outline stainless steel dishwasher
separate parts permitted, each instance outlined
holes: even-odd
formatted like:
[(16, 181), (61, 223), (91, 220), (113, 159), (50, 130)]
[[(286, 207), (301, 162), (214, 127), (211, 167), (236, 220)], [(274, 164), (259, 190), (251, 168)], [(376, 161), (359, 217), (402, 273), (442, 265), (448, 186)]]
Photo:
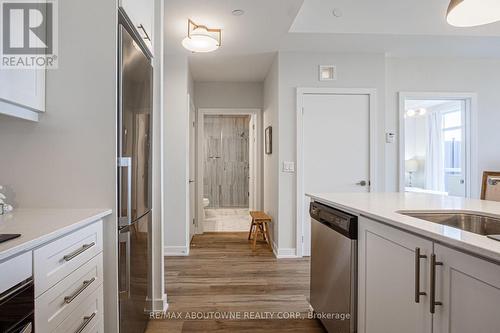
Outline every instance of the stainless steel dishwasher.
[(356, 333), (357, 291), (357, 217), (322, 204), (317, 202), (312, 202), (310, 206), (311, 226), (311, 267), (310, 290), (310, 302), (314, 312), (314, 316), (320, 320), (329, 333)]

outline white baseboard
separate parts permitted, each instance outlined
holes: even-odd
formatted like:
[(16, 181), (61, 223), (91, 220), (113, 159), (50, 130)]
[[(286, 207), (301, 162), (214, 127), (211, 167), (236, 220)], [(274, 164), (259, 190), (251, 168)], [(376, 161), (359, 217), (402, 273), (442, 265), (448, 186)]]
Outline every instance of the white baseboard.
[(164, 256), (188, 256), (189, 254), (189, 247), (183, 246), (164, 246)]
[(298, 258), (296, 254), (296, 249), (294, 248), (277, 248), (276, 243), (273, 242), (273, 252), (276, 258), (279, 259), (289, 259)]

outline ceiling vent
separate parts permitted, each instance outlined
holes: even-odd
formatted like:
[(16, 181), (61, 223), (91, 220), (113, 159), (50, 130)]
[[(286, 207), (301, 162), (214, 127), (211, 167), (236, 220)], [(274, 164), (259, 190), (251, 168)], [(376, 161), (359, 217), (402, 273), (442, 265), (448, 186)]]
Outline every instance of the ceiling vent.
[(336, 67), (332, 65), (320, 65), (319, 68), (319, 80), (322, 81), (329, 81), (336, 80)]

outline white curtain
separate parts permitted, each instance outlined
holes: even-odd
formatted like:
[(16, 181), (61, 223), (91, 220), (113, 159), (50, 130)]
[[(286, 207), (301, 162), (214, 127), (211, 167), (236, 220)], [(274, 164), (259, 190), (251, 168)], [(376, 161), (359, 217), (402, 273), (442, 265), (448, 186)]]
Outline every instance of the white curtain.
[(426, 189), (436, 191), (445, 192), (445, 187), (444, 156), (444, 148), (442, 126), (442, 118), (440, 112), (434, 112), (428, 112), (427, 119), (426, 162), (425, 167), (425, 179)]

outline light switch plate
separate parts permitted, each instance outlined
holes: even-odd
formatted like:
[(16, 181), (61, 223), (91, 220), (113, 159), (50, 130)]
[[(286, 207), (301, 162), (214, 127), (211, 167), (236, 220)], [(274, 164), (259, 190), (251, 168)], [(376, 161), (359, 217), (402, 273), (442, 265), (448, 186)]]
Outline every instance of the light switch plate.
[(283, 172), (291, 173), (295, 172), (295, 163), (290, 161), (283, 161)]

